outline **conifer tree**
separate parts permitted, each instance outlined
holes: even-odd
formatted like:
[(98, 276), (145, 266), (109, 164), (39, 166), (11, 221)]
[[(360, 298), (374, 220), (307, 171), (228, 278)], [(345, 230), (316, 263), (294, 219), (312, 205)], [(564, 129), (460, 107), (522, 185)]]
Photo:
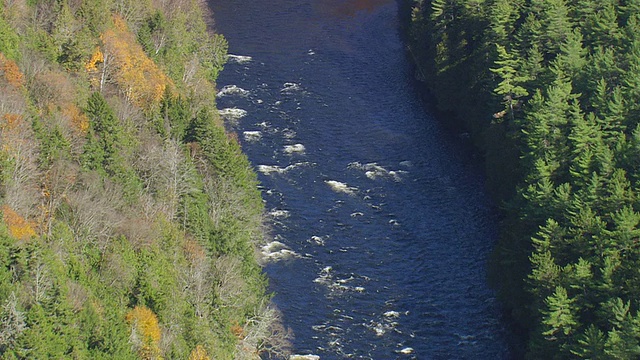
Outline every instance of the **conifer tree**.
[(518, 68), (518, 63), (511, 54), (510, 55), (504, 47), (497, 44), (498, 60), (495, 61), (496, 68), (489, 69), (494, 73), (498, 75), (501, 79), (494, 91), (497, 94), (502, 96), (506, 107), (510, 115), (511, 120), (514, 121), (514, 107), (520, 97), (527, 96), (528, 94), (527, 90), (522, 86), (528, 79), (525, 75), (520, 72)]
[(572, 32), (572, 24), (569, 15), (569, 10), (566, 4), (566, 0), (549, 0), (544, 1), (543, 10), (541, 16), (543, 24), (545, 27), (544, 45), (548, 54), (554, 54), (560, 52), (560, 45), (565, 42)]
[(573, 304), (575, 300), (569, 297), (565, 288), (557, 286), (553, 294), (547, 297), (545, 301), (545, 307), (542, 311), (543, 315), (542, 323), (545, 329), (542, 334), (547, 340), (556, 344), (560, 351), (569, 352), (569, 348), (571, 337), (579, 325), (576, 311)]
[(606, 335), (594, 325), (590, 325), (578, 339), (578, 342), (571, 353), (581, 359), (606, 359), (605, 350)]

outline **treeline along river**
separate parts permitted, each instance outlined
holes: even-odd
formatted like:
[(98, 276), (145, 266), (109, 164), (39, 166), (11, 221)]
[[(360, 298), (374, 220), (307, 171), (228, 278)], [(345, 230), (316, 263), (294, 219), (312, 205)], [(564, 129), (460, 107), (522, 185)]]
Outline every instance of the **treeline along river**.
[(218, 106), (229, 127), (236, 131), (245, 151), (258, 172), (270, 219), (272, 241), (262, 247), (274, 301), (283, 312), (285, 325), (293, 330), (295, 353), (318, 354), (323, 359), (357, 358), (362, 359), (505, 359), (509, 357), (499, 307), (486, 279), (487, 259), (496, 238), (496, 219), (484, 190), (480, 167), (461, 136), (444, 131), (433, 116), (427, 113), (413, 86), (413, 74), (405, 55), (399, 32), (398, 4), (392, 0), (278, 0), (266, 1), (210, 0), (218, 30), (229, 39), (231, 58), (219, 79)]

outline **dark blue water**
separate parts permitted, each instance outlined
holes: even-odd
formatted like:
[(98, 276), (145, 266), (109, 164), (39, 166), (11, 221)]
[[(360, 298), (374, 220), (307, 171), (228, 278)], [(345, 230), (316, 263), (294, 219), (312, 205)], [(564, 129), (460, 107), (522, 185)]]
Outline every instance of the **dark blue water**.
[(496, 220), (489, 205), (477, 161), (463, 146), (464, 140), (443, 131), (434, 117), (426, 113), (412, 85), (412, 74), (400, 41), (397, 3), (387, 0), (279, 0), (263, 1), (211, 0), (218, 30), (229, 39), (230, 53), (251, 58), (232, 57), (219, 79), (219, 88), (227, 87), (218, 98), (218, 107), (246, 110), (245, 117), (229, 117), (228, 125), (239, 134), (243, 148), (258, 172), (270, 218), (272, 243), (262, 249), (270, 260), (266, 266), (275, 302), (283, 312), (286, 325), (295, 333), (294, 347), (297, 353), (320, 355), (322, 359), (356, 358), (361, 359), (507, 359), (506, 333), (499, 319), (499, 308), (486, 280), (486, 261), (496, 236)]

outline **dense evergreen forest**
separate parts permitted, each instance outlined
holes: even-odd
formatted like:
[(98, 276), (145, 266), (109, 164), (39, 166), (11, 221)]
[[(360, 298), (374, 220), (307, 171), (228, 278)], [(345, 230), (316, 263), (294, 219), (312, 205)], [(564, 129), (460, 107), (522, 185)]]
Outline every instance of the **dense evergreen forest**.
[(256, 260), (254, 243), (263, 239), (263, 206), (255, 176), (234, 135), (225, 131), (215, 107), (215, 81), (226, 60), (227, 40), (212, 31), (207, 5), (196, 0), (9, 0), (0, 2), (0, 218), (0, 359), (256, 359), (262, 354), (277, 355), (286, 350), (286, 334), (278, 323), (277, 311), (269, 305), (265, 278)]
[(500, 241), (495, 252), (493, 277), (509, 314), (527, 342), (526, 358), (534, 359), (639, 359), (640, 352), (640, 0), (416, 0), (411, 3), (410, 48), (418, 66), (418, 74), (431, 88), (442, 110), (454, 112), (471, 132), (477, 144), (485, 151), (489, 186), (504, 208), (505, 217)]

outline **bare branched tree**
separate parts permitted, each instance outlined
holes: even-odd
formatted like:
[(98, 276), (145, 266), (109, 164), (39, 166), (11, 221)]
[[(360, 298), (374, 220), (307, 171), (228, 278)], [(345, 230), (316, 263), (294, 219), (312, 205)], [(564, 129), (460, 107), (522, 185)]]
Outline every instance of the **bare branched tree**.
[(9, 160), (11, 166), (2, 169), (4, 176), (7, 181), (3, 184), (4, 202), (15, 211), (27, 217), (33, 214), (39, 195), (37, 181), (39, 177), (39, 171), (36, 162), (38, 149), (31, 126), (21, 113), (16, 114), (0, 114), (0, 143)]
[(18, 310), (18, 301), (15, 292), (11, 292), (2, 309), (2, 314), (0, 318), (0, 349), (12, 346), (23, 331), (27, 329), (26, 318), (22, 311)]
[(124, 220), (121, 210), (123, 207), (123, 201), (120, 188), (111, 182), (106, 181), (103, 183), (98, 175), (89, 173), (82, 176), (79, 188), (74, 191), (69, 193), (68, 201), (73, 211), (72, 218), (68, 220), (74, 233), (77, 242), (94, 243), (103, 253), (109, 245), (109, 241), (114, 235), (114, 229), (118, 228)]
[[(271, 359), (287, 359), (291, 352), (291, 342), (292, 334), (290, 330), (284, 328), (280, 311), (272, 304), (261, 304), (256, 313), (248, 322), (245, 328), (245, 335), (237, 346), (237, 353), (241, 359), (254, 359), (267, 357)], [(257, 353), (260, 357), (253, 356)]]
[(44, 234), (45, 233), (50, 237), (55, 212), (71, 190), (76, 180), (78, 172), (78, 166), (74, 163), (64, 160), (58, 160), (52, 164), (51, 168), (44, 174), (42, 186), (41, 208), (42, 214), (41, 226)]
[(246, 281), (242, 278), (241, 271), (242, 262), (240, 258), (230, 255), (225, 255), (214, 260), (213, 269), (213, 275), (215, 283), (214, 288), (217, 298), (223, 307), (243, 308), (251, 299), (245, 296), (247, 286)]
[(211, 298), (213, 291), (211, 260), (207, 255), (203, 247), (198, 244), (195, 240), (190, 239), (185, 242), (184, 249), (185, 254), (188, 264), (186, 267), (181, 267), (182, 272), (179, 276), (183, 286), (183, 290), (189, 302), (194, 308), (196, 316), (203, 318), (208, 317), (208, 308), (211, 303)]
[(33, 259), (37, 261), (35, 265), (31, 267), (30, 274), (26, 287), (31, 303), (40, 303), (46, 300), (49, 296), (48, 292), (53, 286), (50, 275), (49, 270), (44, 262), (39, 259)]
[(156, 202), (157, 210), (163, 212), (168, 220), (174, 220), (176, 216), (180, 198), (196, 189), (194, 182), (195, 176), (195, 169), (187, 163), (183, 148), (177, 141), (169, 139), (162, 144), (152, 138), (142, 144), (135, 163), (136, 167), (142, 175), (146, 192), (152, 195)]

